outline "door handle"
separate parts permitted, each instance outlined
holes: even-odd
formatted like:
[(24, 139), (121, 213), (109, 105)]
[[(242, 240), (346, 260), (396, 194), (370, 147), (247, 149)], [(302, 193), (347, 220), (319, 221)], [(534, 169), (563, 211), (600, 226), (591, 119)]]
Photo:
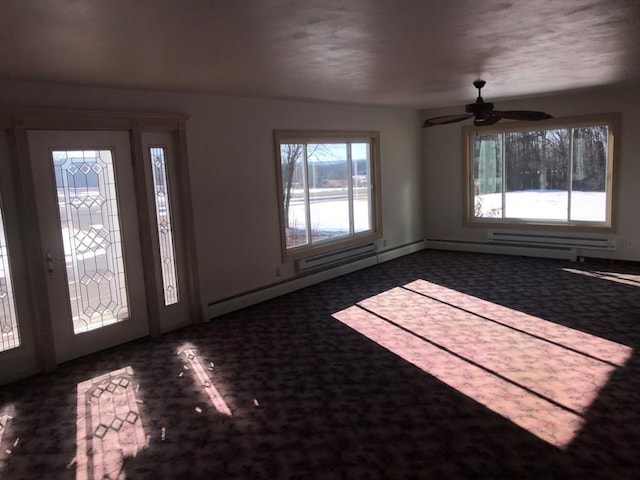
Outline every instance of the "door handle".
[(47, 251), (46, 254), (47, 272), (48, 270), (49, 275), (53, 275), (54, 271), (54, 261), (58, 261), (63, 262), (65, 261), (65, 258), (61, 257), (55, 257), (51, 251)]

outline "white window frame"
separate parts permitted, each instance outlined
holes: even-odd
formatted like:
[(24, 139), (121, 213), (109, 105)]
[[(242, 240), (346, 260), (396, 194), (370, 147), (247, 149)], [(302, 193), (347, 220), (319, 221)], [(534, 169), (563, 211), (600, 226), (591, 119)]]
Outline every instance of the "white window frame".
[[(620, 129), (620, 114), (613, 113), (551, 119), (539, 122), (507, 122), (487, 127), (480, 127), (470, 126), (462, 128), (464, 226), (493, 228), (502, 227), (521, 229), (597, 232), (610, 232), (615, 230), (615, 209), (616, 187), (614, 180), (614, 165), (616, 165), (619, 146), (618, 142)], [(606, 177), (606, 217), (604, 221), (553, 220), (544, 220), (520, 218), (502, 218), (478, 217), (474, 216), (475, 198), (475, 190), (473, 156), (474, 137), (479, 134), (501, 134), (513, 132), (550, 130), (564, 128), (582, 128), (594, 126), (608, 126)], [(503, 173), (506, 161), (503, 157)], [(504, 195), (503, 197), (503, 212), (504, 210)]]
[[(274, 138), (277, 178), (278, 204), (282, 257), (284, 261), (291, 260), (297, 260), (340, 250), (357, 245), (367, 243), (382, 237), (380, 181), (379, 133), (374, 131), (325, 131), (303, 130), (274, 130)], [(320, 241), (292, 247), (287, 247), (283, 178), (281, 152), (281, 145), (292, 143), (314, 144), (331, 143), (370, 143), (370, 162), (368, 175), (371, 191), (369, 206), (370, 229)], [(352, 204), (353, 192), (349, 187), (350, 205)], [(305, 184), (306, 195), (308, 199), (308, 188)]]

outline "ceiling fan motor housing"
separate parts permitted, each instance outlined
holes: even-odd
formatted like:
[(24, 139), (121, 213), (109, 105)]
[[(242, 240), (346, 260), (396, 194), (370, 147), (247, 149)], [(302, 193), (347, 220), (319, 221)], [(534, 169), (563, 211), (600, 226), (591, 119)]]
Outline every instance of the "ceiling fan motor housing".
[(468, 104), (466, 105), (465, 110), (468, 113), (476, 114), (480, 114), (492, 112), (494, 108), (494, 104), (488, 102), (486, 103), (482, 101), (477, 101), (479, 102)]

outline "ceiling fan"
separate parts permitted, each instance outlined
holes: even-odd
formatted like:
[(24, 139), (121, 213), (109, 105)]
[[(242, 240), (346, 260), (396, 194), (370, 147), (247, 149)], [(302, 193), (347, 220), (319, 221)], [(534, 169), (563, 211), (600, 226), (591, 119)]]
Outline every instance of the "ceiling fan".
[(448, 115), (431, 118), (424, 121), (422, 128), (458, 122), (474, 117), (474, 126), (485, 126), (492, 125), (503, 119), (531, 121), (537, 121), (552, 118), (552, 116), (546, 113), (537, 111), (522, 110), (500, 111), (494, 110), (494, 103), (489, 103), (484, 101), (481, 95), (481, 89), (485, 86), (486, 82), (479, 79), (473, 82), (474, 87), (478, 90), (478, 96), (475, 103), (467, 104), (465, 108), (466, 114)]

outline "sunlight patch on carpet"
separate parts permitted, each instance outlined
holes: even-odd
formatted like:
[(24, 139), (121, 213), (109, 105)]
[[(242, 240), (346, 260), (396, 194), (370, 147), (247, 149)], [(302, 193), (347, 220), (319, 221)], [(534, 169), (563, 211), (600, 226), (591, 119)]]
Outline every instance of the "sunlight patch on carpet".
[(600, 279), (637, 287), (640, 287), (640, 275), (628, 274), (616, 272), (577, 269), (571, 268), (563, 268), (562, 270), (567, 272)]
[(558, 448), (566, 448), (584, 424), (584, 415), (614, 370), (625, 363), (633, 353), (631, 348), (422, 280), (418, 280), (366, 299), (333, 315), (338, 320), (462, 393)]
[(3, 445), (2, 443), (5, 435), (9, 428), (9, 421), (10, 421), (12, 417), (3, 413), (1, 414), (0, 415), (0, 447), (4, 446)]
[(3, 478), (2, 474), (10, 457), (20, 442), (20, 437), (12, 438), (13, 431), (12, 422), (15, 415), (15, 409), (13, 405), (0, 408), (0, 478)]
[(137, 386), (134, 381), (134, 373), (131, 365), (77, 384), (77, 412), (76, 457), (68, 464), (68, 468), (76, 466), (76, 480), (101, 479), (125, 479), (124, 464), (125, 458), (137, 456), (138, 452), (149, 445), (141, 419), (139, 405), (143, 402), (137, 398)]
[[(193, 381), (204, 390), (212, 406), (220, 413), (227, 416), (232, 416), (232, 413), (222, 396), (215, 386), (212, 379), (212, 373), (214, 369), (213, 362), (206, 362), (201, 359), (196, 349), (191, 346), (183, 346), (180, 350), (179, 355), (183, 358), (184, 364), (187, 370), (193, 372)], [(193, 407), (197, 413), (202, 413), (202, 409), (199, 406)]]

